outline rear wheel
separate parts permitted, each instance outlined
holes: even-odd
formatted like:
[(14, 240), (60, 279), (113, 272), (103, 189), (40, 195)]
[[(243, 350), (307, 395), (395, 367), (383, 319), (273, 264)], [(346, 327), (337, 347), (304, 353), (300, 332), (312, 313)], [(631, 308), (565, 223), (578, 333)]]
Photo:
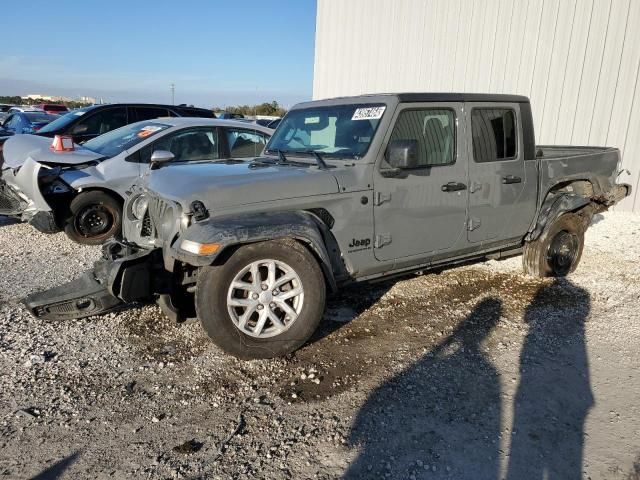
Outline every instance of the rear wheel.
[(113, 197), (105, 192), (97, 191), (89, 191), (78, 195), (73, 199), (70, 205), (71, 216), (66, 220), (65, 232), (70, 239), (78, 243), (88, 245), (100, 245), (121, 231), (122, 209), (120, 203)]
[(297, 349), (307, 341), (316, 329), (324, 311), (325, 299), (325, 283), (320, 267), (312, 254), (301, 244), (293, 240), (281, 240), (257, 243), (241, 247), (222, 265), (206, 267), (199, 274), (196, 292), (196, 311), (203, 327), (214, 343), (227, 352), (241, 359), (270, 358), (285, 355)]
[(577, 268), (582, 254), (584, 243), (584, 229), (582, 219), (574, 213), (567, 213), (562, 215), (549, 225), (537, 240), (525, 244), (523, 255), (523, 267), (526, 274), (538, 277), (562, 277), (568, 275)]

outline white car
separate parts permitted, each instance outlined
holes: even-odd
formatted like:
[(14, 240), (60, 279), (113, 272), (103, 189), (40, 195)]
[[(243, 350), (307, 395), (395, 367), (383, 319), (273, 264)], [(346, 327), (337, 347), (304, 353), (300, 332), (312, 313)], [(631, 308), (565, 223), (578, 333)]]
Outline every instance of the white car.
[(45, 233), (54, 233), (64, 230), (71, 239), (82, 244), (100, 244), (120, 232), (122, 219), (122, 206), (134, 181), (149, 171), (154, 153), (163, 157), (163, 161), (182, 162), (216, 162), (259, 156), (273, 131), (265, 127), (229, 120), (179, 117), (175, 118), (161, 118), (129, 124), (88, 141), (82, 145), (73, 144), (69, 137), (56, 138), (57, 147), (52, 146), (52, 138), (30, 135), (17, 135), (8, 139), (4, 145), (4, 164), (1, 157), (0, 196), (0, 214), (20, 218)]

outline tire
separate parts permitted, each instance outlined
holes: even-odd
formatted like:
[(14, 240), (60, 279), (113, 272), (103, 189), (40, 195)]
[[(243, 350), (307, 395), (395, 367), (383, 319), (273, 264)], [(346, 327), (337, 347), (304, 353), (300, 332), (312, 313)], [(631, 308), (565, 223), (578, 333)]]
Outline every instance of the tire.
[(523, 254), (523, 266), (525, 274), (536, 277), (563, 277), (573, 272), (578, 266), (584, 248), (584, 226), (582, 218), (573, 213), (567, 213), (562, 215), (545, 228), (540, 237), (534, 241), (525, 243)]
[[(322, 271), (314, 256), (301, 244), (295, 240), (287, 239), (263, 242), (242, 246), (229, 257), (224, 264), (202, 268), (198, 277), (195, 298), (197, 314), (202, 326), (213, 342), (226, 352), (240, 359), (259, 359), (283, 356), (296, 350), (308, 340), (317, 328), (325, 308), (326, 287)], [(284, 281), (291, 272), (298, 277), (273, 290), (278, 280)], [(273, 278), (277, 281), (271, 281), (268, 264), (275, 263)], [(263, 314), (266, 318), (261, 329), (259, 323)], [(234, 280), (244, 282), (231, 285)], [(293, 321), (291, 313), (298, 315)], [(286, 311), (283, 302), (289, 306)], [(259, 294), (258, 300), (252, 297)], [(272, 315), (278, 322), (272, 321)]]
[(121, 232), (122, 218), (122, 207), (120, 202), (112, 196), (102, 191), (90, 191), (77, 195), (70, 203), (70, 214), (65, 223), (64, 231), (71, 240), (84, 245), (99, 245)]

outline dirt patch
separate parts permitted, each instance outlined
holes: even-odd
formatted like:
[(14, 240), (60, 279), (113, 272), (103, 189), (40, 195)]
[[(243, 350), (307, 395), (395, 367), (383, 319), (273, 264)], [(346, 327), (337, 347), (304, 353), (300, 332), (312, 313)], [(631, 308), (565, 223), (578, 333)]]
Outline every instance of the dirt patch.
[[(519, 323), (524, 310), (539, 290), (552, 282), (512, 274), (492, 273), (478, 267), (469, 267), (402, 281), (351, 287), (329, 301), (326, 318), (314, 341), (296, 353), (291, 360), (292, 375), (282, 382), (280, 395), (289, 401), (320, 400), (349, 390), (381, 370), (396, 358), (433, 349), (437, 344), (456, 328), (474, 306), (484, 298), (493, 297), (502, 300), (504, 320)], [(572, 296), (559, 290), (547, 299), (550, 304), (571, 304)], [(309, 378), (309, 369), (316, 371), (314, 378)]]
[(152, 307), (132, 309), (123, 314), (126, 320), (122, 322), (128, 340), (140, 353), (145, 359), (155, 361), (168, 361), (176, 363), (184, 362), (200, 355), (212, 344), (198, 324), (177, 324), (166, 317), (156, 305)]

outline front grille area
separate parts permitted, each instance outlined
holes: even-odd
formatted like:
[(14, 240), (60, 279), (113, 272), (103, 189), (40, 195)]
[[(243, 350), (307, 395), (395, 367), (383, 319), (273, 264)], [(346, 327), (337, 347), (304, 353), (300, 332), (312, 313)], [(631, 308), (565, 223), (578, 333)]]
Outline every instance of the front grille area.
[(154, 196), (149, 196), (149, 203), (141, 227), (141, 236), (149, 238), (151, 237), (163, 240), (167, 240), (177, 232), (174, 231), (176, 222), (168, 222), (167, 225), (162, 224), (169, 218), (176, 220), (175, 216), (180, 210), (178, 206), (173, 202)]
[(152, 225), (156, 232), (158, 232), (161, 225), (163, 217), (169, 205), (162, 199), (154, 196), (151, 197), (149, 202), (148, 211)]
[(148, 211), (146, 211), (142, 222), (141, 232), (141, 236), (146, 237), (150, 237), (152, 236), (154, 231), (153, 228), (150, 216)]

